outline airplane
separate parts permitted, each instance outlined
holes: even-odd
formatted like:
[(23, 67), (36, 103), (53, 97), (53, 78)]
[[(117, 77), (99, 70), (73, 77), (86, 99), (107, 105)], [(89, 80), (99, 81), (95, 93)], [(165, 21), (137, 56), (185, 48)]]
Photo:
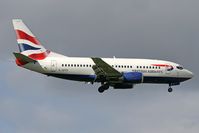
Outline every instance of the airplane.
[(193, 73), (183, 67), (183, 66), (173, 62), (161, 60), (151, 59), (122, 58), (117, 58), (115, 57), (111, 58), (89, 57), (88, 58), (82, 57), (70, 57), (59, 54), (51, 51), (43, 47), (43, 46), (24, 23), (21, 19), (13, 19), (12, 21), (16, 35), (19, 51), (13, 53), (16, 58), (16, 64), (19, 66), (45, 75), (68, 80), (79, 81), (87, 83), (101, 83), (101, 85), (98, 89), (99, 92), (102, 93), (112, 87), (115, 89), (130, 89), (134, 87), (134, 85), (145, 83), (164, 84), (168, 84), (168, 92), (172, 92), (173, 89), (171, 87), (175, 85), (180, 85), (181, 82), (191, 79), (193, 77)]

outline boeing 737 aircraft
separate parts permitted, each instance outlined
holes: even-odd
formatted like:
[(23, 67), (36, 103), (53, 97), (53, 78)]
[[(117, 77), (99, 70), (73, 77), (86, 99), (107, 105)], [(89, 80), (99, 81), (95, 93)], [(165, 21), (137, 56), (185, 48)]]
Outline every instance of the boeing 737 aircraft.
[(133, 88), (135, 84), (147, 83), (168, 84), (169, 86), (168, 92), (172, 92), (171, 86), (178, 85), (182, 82), (192, 78), (194, 73), (184, 68), (180, 65), (169, 61), (158, 60), (144, 59), (116, 58), (107, 58), (91, 57), (87, 58), (79, 57), (69, 57), (50, 51), (43, 47), (33, 34), (23, 22), (21, 19), (14, 19), (13, 23), (17, 38), (18, 47), (20, 52), (14, 53), (16, 60), (16, 64), (21, 67), (40, 73), (50, 76), (70, 80), (92, 83), (92, 84), (96, 82), (101, 83), (101, 86), (97, 89), (101, 93), (108, 89), (109, 87), (113, 87), (115, 89), (129, 89)]

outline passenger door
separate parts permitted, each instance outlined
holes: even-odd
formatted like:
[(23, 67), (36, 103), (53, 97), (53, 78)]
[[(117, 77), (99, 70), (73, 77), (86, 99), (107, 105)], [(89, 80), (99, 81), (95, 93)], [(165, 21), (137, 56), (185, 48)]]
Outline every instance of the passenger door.
[(52, 60), (51, 63), (51, 72), (56, 72), (57, 70), (57, 61), (56, 60)]

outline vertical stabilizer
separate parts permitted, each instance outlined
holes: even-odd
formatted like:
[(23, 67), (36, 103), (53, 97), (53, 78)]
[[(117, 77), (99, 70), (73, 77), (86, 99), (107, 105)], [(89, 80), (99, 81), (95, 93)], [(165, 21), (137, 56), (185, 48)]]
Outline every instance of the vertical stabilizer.
[(21, 19), (13, 19), (13, 23), (14, 29), (16, 33), (16, 36), (19, 49), (20, 53), (31, 58), (35, 60), (41, 60), (46, 58), (50, 52), (50, 51), (45, 49), (41, 44), (36, 37), (30, 30), (23, 22)]

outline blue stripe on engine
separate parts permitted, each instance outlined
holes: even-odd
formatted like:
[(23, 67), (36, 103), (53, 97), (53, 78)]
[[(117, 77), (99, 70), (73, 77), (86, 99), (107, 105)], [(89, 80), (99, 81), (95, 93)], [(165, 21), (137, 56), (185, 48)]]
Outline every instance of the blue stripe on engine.
[(20, 43), (19, 46), (20, 52), (22, 52), (28, 50), (38, 50), (42, 48), (38, 48), (28, 45), (29, 44)]

